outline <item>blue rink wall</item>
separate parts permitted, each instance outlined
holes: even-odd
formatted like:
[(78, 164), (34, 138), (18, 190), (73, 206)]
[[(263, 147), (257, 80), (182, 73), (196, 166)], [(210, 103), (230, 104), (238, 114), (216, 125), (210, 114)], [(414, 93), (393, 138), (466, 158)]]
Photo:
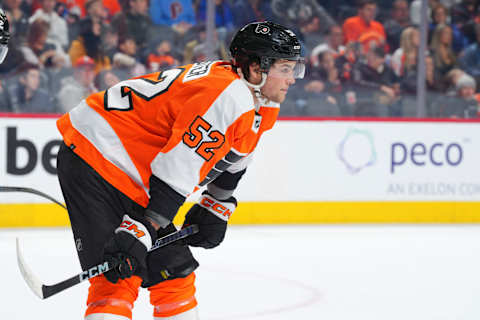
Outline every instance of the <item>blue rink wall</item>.
[[(389, 120), (367, 119), (320, 119), (282, 119), (261, 140), (252, 162), (236, 193), (240, 203), (231, 220), (231, 224), (392, 223), (467, 223), (480, 222), (480, 121)], [(61, 139), (55, 125), (56, 116), (0, 116), (0, 185), (36, 188), (62, 201), (61, 193), (55, 172), (55, 156)], [(0, 227), (61, 226), (69, 225), (66, 210), (37, 196), (23, 193), (0, 193)], [(199, 194), (193, 194), (181, 209), (175, 221), (179, 225), (186, 211), (196, 200)]]

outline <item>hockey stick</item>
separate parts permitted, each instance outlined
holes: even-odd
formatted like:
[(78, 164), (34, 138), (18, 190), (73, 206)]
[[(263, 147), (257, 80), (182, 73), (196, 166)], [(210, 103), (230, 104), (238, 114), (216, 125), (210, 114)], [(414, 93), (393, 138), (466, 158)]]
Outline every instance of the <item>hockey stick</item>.
[[(115, 265), (111, 265), (106, 261), (98, 265), (92, 267), (72, 277), (53, 285), (48, 285), (42, 284), (29, 268), (25, 262), (21, 253), (19, 239), (16, 237), (16, 242), (17, 262), (22, 275), (27, 284), (30, 288), (40, 299), (44, 299), (63, 291), (80, 283), (104, 273), (115, 267)], [(166, 236), (156, 240), (150, 251), (163, 247), (176, 241), (182, 239), (198, 232), (198, 225), (191, 225), (187, 227), (172, 233)]]
[(34, 194), (45, 198), (57, 204), (65, 209), (67, 209), (64, 204), (63, 204), (54, 198), (45, 193), (42, 192), (32, 188), (24, 187), (3, 186), (0, 186), (0, 192), (22, 192)]

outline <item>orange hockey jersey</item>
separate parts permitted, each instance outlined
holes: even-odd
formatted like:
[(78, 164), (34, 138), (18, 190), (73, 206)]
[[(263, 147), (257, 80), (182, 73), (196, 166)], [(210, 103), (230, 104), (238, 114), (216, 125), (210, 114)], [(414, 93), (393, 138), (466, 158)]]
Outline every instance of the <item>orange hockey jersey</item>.
[(142, 206), (147, 206), (149, 199), (149, 178), (153, 174), (177, 192), (186, 197), (200, 187), (206, 185), (225, 171), (242, 170), (246, 167), (247, 157), (255, 148), (262, 133), (272, 128), (279, 112), (279, 105), (275, 103), (262, 106), (256, 110), (251, 92), (247, 86), (232, 69), (229, 63), (217, 61), (188, 65), (123, 81), (104, 91), (91, 95), (71, 111), (60, 118), (56, 123), (65, 143), (112, 185)]

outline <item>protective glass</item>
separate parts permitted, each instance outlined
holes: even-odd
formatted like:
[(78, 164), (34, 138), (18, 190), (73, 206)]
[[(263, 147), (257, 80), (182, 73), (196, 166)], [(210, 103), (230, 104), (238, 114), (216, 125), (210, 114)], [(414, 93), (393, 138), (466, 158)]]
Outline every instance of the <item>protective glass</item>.
[(272, 64), (269, 71), (269, 76), (276, 77), (284, 78), (303, 79), (305, 72), (305, 60), (302, 58), (294, 60), (279, 60)]

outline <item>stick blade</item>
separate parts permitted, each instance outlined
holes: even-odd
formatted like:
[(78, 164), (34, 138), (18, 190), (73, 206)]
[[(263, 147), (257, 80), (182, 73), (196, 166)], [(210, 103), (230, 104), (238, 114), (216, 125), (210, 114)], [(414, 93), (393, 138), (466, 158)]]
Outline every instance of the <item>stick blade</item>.
[(18, 237), (16, 239), (16, 245), (17, 263), (21, 272), (22, 276), (29, 287), (40, 299), (44, 299), (43, 288), (42, 284), (29, 268), (25, 262), (20, 248), (20, 241)]

